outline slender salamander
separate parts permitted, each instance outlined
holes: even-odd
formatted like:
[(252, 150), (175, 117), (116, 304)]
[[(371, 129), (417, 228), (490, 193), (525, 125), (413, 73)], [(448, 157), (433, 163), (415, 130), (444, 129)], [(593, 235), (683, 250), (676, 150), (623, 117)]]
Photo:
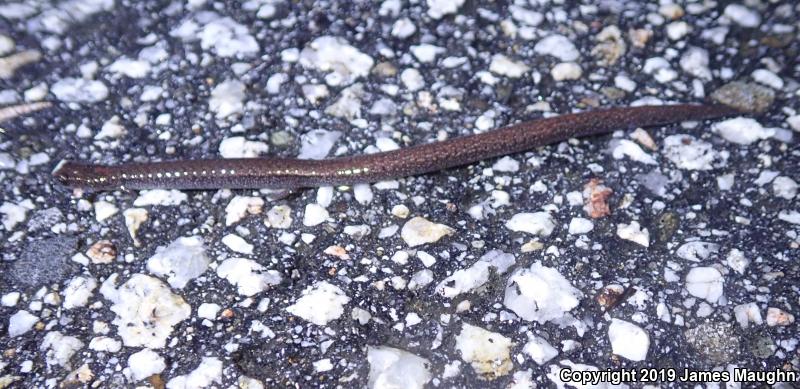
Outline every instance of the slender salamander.
[(494, 157), (520, 152), (575, 137), (581, 137), (605, 133), (618, 129), (655, 126), (685, 121), (695, 121), (733, 115), (740, 111), (722, 105), (682, 105), (626, 107), (597, 110), (523, 122), (485, 133), (466, 136), (379, 153), (314, 160), (290, 158), (263, 158), (207, 159), (104, 165), (65, 161), (60, 162), (51, 174), (66, 187), (97, 191), (119, 189), (208, 189), (231, 188), (264, 188), (283, 189), (373, 182), (422, 174), (467, 164)]

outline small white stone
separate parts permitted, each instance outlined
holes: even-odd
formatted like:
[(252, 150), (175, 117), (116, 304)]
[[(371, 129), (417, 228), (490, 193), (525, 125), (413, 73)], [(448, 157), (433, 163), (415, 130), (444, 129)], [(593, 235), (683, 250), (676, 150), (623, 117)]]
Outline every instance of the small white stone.
[(686, 288), (691, 295), (705, 300), (711, 303), (715, 303), (721, 298), (723, 294), (724, 278), (718, 270), (712, 267), (695, 267), (690, 270), (686, 277)]
[(58, 81), (51, 86), (51, 92), (60, 100), (64, 102), (87, 103), (94, 103), (102, 101), (106, 99), (109, 93), (108, 89), (105, 84), (99, 81), (89, 80), (81, 78), (66, 78)]
[(118, 59), (108, 67), (108, 70), (113, 73), (126, 76), (132, 78), (142, 78), (148, 75), (151, 70), (151, 65), (147, 61), (131, 59), (123, 56)]
[(428, 44), (423, 44), (419, 45), (412, 45), (410, 49), (412, 53), (417, 59), (420, 63), (429, 63), (433, 62), (438, 55), (445, 52), (444, 48)]
[(732, 249), (726, 258), (726, 262), (728, 266), (740, 274), (744, 274), (747, 267), (750, 263), (750, 260), (746, 258), (740, 250), (736, 249)]
[(416, 91), (422, 88), (426, 84), (422, 76), (418, 70), (411, 68), (402, 71), (400, 76), (402, 84), (410, 91)]
[(285, 309), (290, 313), (302, 318), (314, 324), (322, 326), (341, 317), (344, 312), (343, 307), (351, 300), (340, 288), (325, 281), (320, 281), (308, 287), (302, 292), (302, 296), (293, 304)]
[(786, 121), (789, 126), (795, 131), (800, 132), (800, 115), (795, 115), (787, 117)]
[(541, 13), (529, 10), (517, 5), (509, 5), (509, 11), (512, 18), (528, 26), (535, 27), (539, 25), (544, 19), (544, 15)]
[(226, 246), (231, 250), (235, 252), (248, 255), (253, 253), (254, 246), (241, 237), (233, 233), (225, 235), (222, 239), (222, 243)]
[(114, 215), (118, 212), (118, 208), (113, 204), (102, 200), (100, 201), (96, 201), (94, 204), (95, 217), (98, 222), (101, 222), (109, 218)]
[(775, 135), (775, 131), (769, 128), (765, 128), (755, 120), (751, 118), (737, 117), (719, 122), (712, 125), (712, 130), (728, 141), (743, 145), (747, 145), (760, 140), (769, 138)]
[(189, 237), (180, 237), (166, 246), (159, 246), (153, 256), (148, 259), (147, 264), (147, 269), (152, 273), (161, 276), (166, 276), (167, 280), (172, 287), (182, 289), (188, 282), (204, 273), (208, 267), (210, 261), (206, 254), (202, 238), (198, 236), (191, 236)]
[(98, 140), (107, 139), (117, 139), (121, 138), (127, 134), (127, 130), (120, 122), (121, 119), (115, 115), (105, 122), (103, 124), (100, 131), (95, 135), (94, 139)]
[(648, 229), (642, 228), (637, 221), (633, 221), (629, 224), (621, 223), (617, 225), (617, 236), (623, 239), (631, 241), (645, 247), (649, 247), (649, 240), (650, 238)]
[(578, 60), (581, 55), (573, 43), (569, 39), (562, 35), (550, 35), (536, 43), (534, 47), (535, 52), (542, 55), (550, 55), (557, 58), (562, 61), (567, 62), (572, 62)]
[(724, 15), (740, 26), (748, 28), (753, 28), (758, 27), (761, 21), (761, 18), (758, 12), (752, 10), (740, 4), (728, 4), (724, 10)]
[(5, 307), (11, 307), (15, 306), (18, 302), (21, 296), (21, 292), (9, 292), (11, 293), (4, 294), (0, 300), (0, 305), (4, 306)]
[(573, 235), (584, 234), (588, 233), (588, 232), (592, 231), (594, 225), (591, 220), (579, 217), (573, 217), (570, 222), (568, 232)]
[(613, 318), (608, 330), (608, 334), (613, 353), (632, 361), (642, 361), (646, 359), (650, 344), (648, 333), (638, 326), (629, 322)]
[(170, 206), (178, 205), (188, 199), (187, 195), (181, 191), (175, 190), (154, 189), (152, 190), (145, 190), (141, 191), (138, 197), (134, 201), (133, 206), (140, 207), (151, 205)]
[(582, 75), (582, 68), (577, 63), (571, 62), (563, 62), (555, 65), (551, 70), (551, 75), (555, 81), (574, 80), (580, 79)]
[(409, 247), (414, 247), (425, 244), (436, 242), (445, 236), (452, 234), (455, 231), (450, 227), (443, 224), (434, 223), (422, 217), (417, 216), (411, 219), (404, 224), (401, 231), (401, 237)]
[(680, 63), (681, 69), (693, 76), (705, 80), (710, 80), (712, 76), (709, 66), (709, 54), (707, 50), (697, 47), (691, 47), (681, 56)]
[(9, 317), (7, 331), (10, 338), (16, 337), (24, 334), (30, 331), (39, 320), (39, 318), (25, 310), (20, 310)]
[(128, 367), (130, 371), (131, 377), (134, 382), (142, 380), (151, 376), (162, 372), (167, 367), (164, 358), (157, 353), (149, 349), (144, 349), (130, 355), (128, 359)]
[(577, 307), (583, 295), (580, 291), (573, 287), (569, 281), (555, 269), (543, 266), (537, 261), (529, 268), (518, 269), (510, 276), (505, 292), (504, 305), (524, 320), (537, 322), (542, 324), (548, 321), (557, 321), (573, 308)]
[(222, 382), (223, 364), (217, 357), (203, 357), (200, 363), (196, 369), (185, 375), (176, 376), (168, 381), (166, 385), (167, 389), (176, 389), (205, 388), (210, 387), (214, 383), (220, 384)]
[(226, 207), (225, 210), (226, 214), (225, 221), (225, 225), (228, 226), (232, 225), (240, 221), (248, 214), (255, 215), (261, 213), (265, 201), (261, 197), (241, 196), (237, 196), (233, 197)]
[(552, 233), (555, 227), (555, 223), (553, 217), (547, 212), (537, 212), (533, 213), (519, 213), (514, 215), (511, 219), (506, 222), (505, 226), (513, 231), (519, 231), (526, 232), (533, 235), (548, 236)]
[(455, 347), (460, 352), (462, 360), (469, 363), (476, 373), (490, 379), (506, 375), (513, 369), (513, 362), (511, 361), (510, 350), (513, 344), (511, 339), (502, 335), (467, 323), (463, 323), (461, 332), (456, 337), (456, 342)]
[(766, 322), (768, 326), (788, 326), (792, 324), (795, 320), (794, 315), (775, 307), (770, 307), (767, 309)]
[(678, 21), (667, 24), (666, 29), (666, 34), (670, 40), (676, 41), (681, 39), (691, 32), (692, 28), (689, 24), (683, 21)]
[(408, 38), (416, 32), (416, 27), (412, 21), (408, 18), (403, 18), (396, 20), (392, 27), (391, 34), (396, 37), (403, 39)]
[(422, 389), (431, 379), (431, 374), (429, 370), (431, 364), (429, 360), (400, 349), (384, 346), (367, 346), (367, 361), (370, 367), (368, 378), (368, 387), (374, 389), (406, 388), (413, 389)]
[(766, 69), (756, 69), (752, 74), (753, 79), (758, 82), (765, 85), (777, 90), (782, 89), (784, 85), (784, 81), (780, 77), (774, 73)]
[(492, 58), (490, 65), (490, 71), (494, 73), (512, 78), (519, 78), (530, 70), (530, 68), (522, 62), (515, 61), (502, 54), (495, 54)]
[(719, 251), (720, 245), (715, 243), (699, 241), (693, 241), (682, 244), (675, 252), (677, 256), (688, 261), (699, 262), (708, 258)]
[(203, 303), (197, 308), (197, 313), (198, 317), (214, 321), (217, 317), (217, 313), (221, 310), (221, 306), (217, 304), (211, 303)]
[(645, 152), (638, 144), (626, 139), (621, 139), (617, 141), (617, 146), (612, 151), (612, 156), (616, 159), (621, 159), (626, 156), (635, 161), (647, 164), (657, 164), (656, 160), (650, 155)]
[(798, 184), (792, 179), (788, 177), (784, 176), (780, 176), (775, 178), (773, 182), (773, 190), (776, 196), (789, 200), (791, 200), (795, 198), (798, 192)]
[(70, 281), (62, 292), (64, 298), (63, 307), (66, 309), (70, 309), (85, 306), (92, 295), (93, 290), (97, 287), (97, 281), (91, 277), (86, 277), (78, 276), (71, 279)]
[(286, 205), (276, 205), (271, 208), (267, 213), (267, 219), (264, 224), (269, 227), (281, 229), (286, 229), (290, 227), (294, 219), (291, 216), (291, 208)]
[(311, 203), (306, 205), (304, 214), (303, 219), (303, 224), (308, 227), (312, 227), (321, 224), (326, 221), (329, 217), (329, 213), (325, 208), (320, 205), (315, 203)]
[(454, 298), (460, 294), (469, 292), (481, 286), (487, 282), (491, 273), (503, 274), (515, 263), (515, 259), (513, 255), (499, 250), (492, 250), (487, 253), (472, 265), (467, 268), (458, 270), (438, 284), (435, 288), (436, 292), (447, 298)]
[(237, 80), (226, 80), (213, 88), (209, 101), (209, 110), (215, 113), (217, 119), (223, 119), (233, 115), (240, 114), (243, 112), (245, 95), (245, 85), (241, 82)]
[(529, 340), (524, 347), (522, 351), (530, 356), (533, 360), (533, 361), (539, 365), (543, 365), (555, 357), (559, 354), (558, 350), (553, 347), (543, 338), (536, 336), (531, 336)]
[(734, 307), (734, 314), (737, 321), (741, 327), (745, 329), (749, 327), (751, 322), (757, 325), (761, 325), (763, 322), (762, 316), (760, 310), (758, 306), (754, 301), (750, 303), (738, 305)]
[(279, 284), (282, 279), (280, 273), (274, 270), (268, 270), (263, 266), (255, 261), (244, 258), (229, 258), (222, 262), (216, 269), (218, 276), (227, 280), (238, 287), (238, 293), (249, 297), (266, 290), (271, 286)]
[(84, 343), (80, 341), (77, 337), (63, 335), (60, 331), (47, 332), (39, 348), (40, 350), (45, 352), (45, 359), (48, 367), (55, 366), (66, 366), (74, 354), (79, 350), (84, 347)]
[(464, 4), (465, 0), (427, 0), (428, 9), (427, 13), (431, 18), (436, 19), (440, 19), (444, 16), (449, 14), (453, 14), (457, 13), (458, 9)]
[(664, 155), (680, 169), (693, 170), (709, 170), (713, 168), (712, 163), (717, 159), (718, 155), (710, 143), (695, 138), (689, 135), (680, 134), (678, 135), (671, 135), (664, 139), (664, 146), (663, 151)]
[(614, 77), (614, 83), (616, 87), (628, 92), (632, 92), (636, 90), (637, 86), (637, 83), (625, 75), (620, 74)]
[(778, 213), (778, 218), (781, 220), (794, 224), (800, 224), (800, 212), (792, 210), (783, 210)]
[(323, 72), (329, 72), (325, 77), (326, 84), (330, 86), (350, 85), (357, 79), (368, 75), (374, 64), (373, 58), (363, 53), (340, 37), (328, 36), (323, 36), (315, 39), (306, 46), (300, 53), (299, 63), (305, 67), (316, 69)]
[(332, 370), (334, 366), (329, 358), (324, 358), (326, 359), (319, 360), (312, 363), (312, 365), (316, 373), (320, 373), (325, 372)]
[[(118, 328), (118, 333), (124, 344), (129, 347), (138, 347), (161, 348), (165, 346), (167, 338), (171, 335), (174, 326), (191, 316), (191, 308), (180, 296), (173, 294), (168, 286), (158, 279), (142, 274), (133, 274), (129, 280), (116, 289), (115, 284), (118, 275), (114, 274), (105, 281), (100, 290), (104, 297), (112, 303), (110, 310), (117, 314), (113, 322)], [(154, 316), (154, 310), (159, 314)]]

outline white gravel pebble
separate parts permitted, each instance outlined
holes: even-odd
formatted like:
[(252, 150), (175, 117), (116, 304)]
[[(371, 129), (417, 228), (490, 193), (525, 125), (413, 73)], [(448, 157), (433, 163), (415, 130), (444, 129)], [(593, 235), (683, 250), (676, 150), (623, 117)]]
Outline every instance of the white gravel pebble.
[(369, 364), (368, 387), (375, 389), (405, 388), (414, 389), (422, 389), (431, 380), (432, 376), (429, 370), (431, 364), (429, 360), (403, 350), (386, 346), (367, 346), (367, 360)]
[(790, 313), (775, 307), (770, 307), (767, 309), (766, 322), (768, 326), (786, 326), (790, 325), (795, 322), (795, 317)]
[(551, 75), (555, 81), (574, 80), (580, 79), (582, 75), (582, 70), (581, 66), (576, 63), (572, 62), (562, 62), (555, 65), (551, 70)]
[(93, 205), (95, 214), (95, 218), (99, 223), (113, 216), (118, 212), (118, 208), (113, 204), (109, 202), (100, 200), (101, 201), (96, 201)]
[(691, 295), (699, 298), (704, 299), (710, 303), (716, 303), (723, 296), (724, 277), (716, 268), (710, 267), (693, 267), (686, 276), (686, 288)]
[(411, 68), (403, 70), (401, 73), (401, 81), (406, 88), (410, 91), (416, 91), (422, 88), (426, 84), (421, 74), (418, 70)]
[(751, 261), (747, 258), (744, 255), (740, 250), (736, 249), (732, 249), (726, 258), (726, 263), (729, 267), (735, 271), (740, 274), (744, 274), (746, 269), (749, 265)]
[(252, 260), (244, 258), (230, 258), (225, 260), (217, 267), (216, 271), (218, 276), (227, 280), (231, 283), (237, 286), (239, 294), (245, 296), (252, 296), (268, 289), (268, 288), (281, 282), (282, 278), (279, 272), (274, 270), (268, 270), (260, 264)]
[(130, 355), (127, 360), (131, 378), (134, 382), (142, 380), (151, 376), (162, 372), (166, 367), (165, 359), (157, 353), (149, 349), (144, 349)]
[(495, 54), (492, 58), (489, 70), (494, 73), (512, 78), (518, 78), (527, 73), (530, 69), (527, 65), (520, 61), (515, 61), (502, 54)]
[(524, 346), (522, 351), (527, 354), (539, 365), (543, 365), (558, 355), (559, 351), (548, 343), (545, 339), (537, 336), (531, 336), (529, 340)]
[(695, 241), (685, 243), (678, 248), (675, 253), (677, 256), (688, 261), (699, 262), (702, 260), (708, 259), (712, 254), (716, 254), (720, 250), (720, 245), (711, 242)]
[(168, 381), (166, 385), (166, 389), (189, 389), (210, 387), (215, 383), (219, 384), (222, 382), (223, 368), (223, 363), (217, 357), (203, 357), (197, 368), (185, 375), (176, 376)]
[(573, 43), (565, 36), (555, 34), (542, 39), (534, 45), (534, 50), (537, 54), (544, 55), (550, 55), (564, 62), (572, 62), (578, 60), (580, 56), (580, 53)]
[(340, 318), (344, 312), (344, 306), (351, 300), (339, 287), (324, 281), (320, 281), (302, 291), (302, 295), (297, 301), (285, 309), (290, 313), (300, 317), (314, 324), (322, 326), (332, 321)]
[(232, 225), (240, 221), (248, 214), (254, 215), (262, 213), (264, 201), (261, 197), (241, 196), (237, 195), (232, 198), (225, 209), (226, 214), (225, 219), (225, 225), (228, 226)]
[(237, 80), (226, 80), (213, 88), (209, 101), (209, 110), (215, 113), (216, 119), (223, 119), (233, 115), (243, 114), (245, 94), (245, 85), (241, 82)]
[(427, 13), (431, 18), (436, 19), (441, 19), (443, 16), (457, 13), (460, 7), (464, 4), (465, 0), (427, 0), (428, 9)]
[(778, 90), (782, 89), (784, 85), (784, 81), (780, 77), (774, 73), (766, 69), (756, 69), (752, 74), (753, 79), (758, 82), (762, 84), (770, 87), (774, 89)]
[(224, 158), (255, 158), (265, 153), (269, 150), (269, 146), (265, 142), (247, 140), (244, 136), (233, 136), (224, 139), (219, 144), (219, 154)]
[(393, 36), (403, 39), (407, 38), (413, 35), (416, 31), (416, 27), (412, 21), (408, 18), (403, 18), (396, 20), (392, 27), (391, 34)]
[(683, 71), (695, 77), (705, 80), (711, 80), (712, 76), (711, 71), (709, 68), (709, 54), (707, 50), (697, 47), (689, 47), (683, 54), (680, 59), (680, 66)]
[(206, 254), (202, 238), (198, 236), (192, 236), (188, 237), (180, 237), (165, 247), (163, 246), (158, 247), (154, 255), (148, 259), (147, 264), (148, 271), (156, 275), (166, 278), (171, 287), (180, 289), (184, 287), (193, 279), (198, 277), (204, 273), (209, 266), (210, 260)]
[(84, 347), (84, 343), (76, 337), (63, 335), (61, 332), (53, 331), (46, 334), (39, 348), (40, 350), (45, 352), (45, 359), (48, 366), (67, 366), (68, 362), (76, 352)]
[(791, 200), (795, 198), (798, 192), (798, 184), (792, 179), (788, 177), (784, 176), (779, 176), (774, 179), (772, 183), (773, 185), (773, 190), (776, 196), (784, 199)]
[(751, 302), (752, 303), (741, 304), (734, 307), (734, 315), (737, 321), (742, 328), (745, 329), (749, 327), (751, 323), (757, 325), (761, 325), (763, 321), (761, 313), (757, 303)]
[(311, 203), (306, 205), (304, 214), (303, 219), (303, 225), (310, 227), (316, 226), (323, 223), (329, 218), (329, 214), (327, 210), (322, 206), (315, 203)]
[(231, 233), (226, 235), (221, 239), (222, 243), (226, 246), (231, 250), (235, 252), (248, 255), (253, 253), (254, 246), (238, 235)]
[(328, 72), (325, 77), (326, 83), (330, 86), (350, 85), (357, 79), (368, 75), (374, 64), (373, 58), (363, 53), (342, 38), (331, 36), (323, 36), (315, 39), (306, 46), (300, 53), (299, 63), (305, 67), (316, 69), (323, 72)]
[(644, 228), (641, 228), (640, 224), (636, 221), (632, 221), (628, 224), (621, 223), (617, 225), (617, 236), (623, 239), (631, 241), (645, 247), (649, 247), (649, 241), (650, 237), (648, 229)]
[(743, 145), (747, 145), (760, 140), (769, 138), (775, 135), (775, 130), (770, 128), (765, 128), (758, 122), (751, 118), (738, 117), (718, 122), (712, 125), (712, 130), (728, 141)]
[(24, 334), (30, 331), (39, 320), (38, 316), (32, 314), (25, 310), (20, 310), (9, 317), (7, 330), (8, 332), (8, 337), (13, 338)]
[(417, 60), (422, 63), (429, 63), (433, 62), (438, 55), (447, 52), (444, 48), (436, 46), (429, 44), (421, 44), (419, 45), (412, 45), (410, 49), (412, 53)]
[(513, 255), (499, 250), (492, 250), (482, 256), (481, 258), (468, 268), (458, 270), (438, 284), (435, 288), (436, 292), (447, 298), (454, 298), (460, 294), (469, 292), (483, 285), (488, 281), (492, 267), (496, 274), (503, 274), (515, 263), (515, 259)]
[(64, 298), (63, 307), (66, 309), (70, 309), (78, 307), (84, 307), (92, 296), (94, 290), (97, 286), (97, 281), (91, 277), (77, 276), (72, 278), (62, 292)]
[(740, 4), (728, 4), (724, 10), (724, 15), (740, 26), (750, 28), (758, 27), (761, 22), (761, 18), (758, 12), (752, 10)]
[(134, 201), (133, 206), (140, 207), (151, 205), (170, 206), (178, 205), (187, 200), (188, 196), (183, 192), (176, 190), (152, 189), (154, 190), (146, 190), (140, 191), (139, 196)]
[(621, 159), (627, 156), (632, 160), (646, 164), (657, 164), (656, 160), (650, 155), (645, 152), (639, 145), (632, 141), (625, 139), (620, 139), (611, 142), (616, 142), (617, 146), (612, 149), (612, 156), (616, 159)]
[(664, 155), (680, 169), (693, 170), (709, 170), (713, 168), (712, 164), (718, 157), (717, 152), (713, 149), (711, 144), (702, 140), (697, 139), (692, 136), (683, 134), (671, 135), (664, 139), (664, 144), (663, 151)]
[(613, 353), (632, 361), (642, 361), (646, 359), (650, 344), (650, 339), (648, 333), (638, 326), (629, 322), (613, 318), (608, 330), (608, 335), (612, 348)]
[(568, 280), (555, 269), (543, 266), (537, 261), (529, 268), (518, 269), (510, 276), (505, 292), (504, 305), (524, 320), (537, 322), (542, 324), (548, 321), (558, 321), (570, 310), (577, 307), (583, 295), (578, 289), (574, 288)]
[(591, 231), (594, 226), (593, 222), (589, 219), (579, 217), (575, 217), (571, 219), (568, 230), (568, 233), (572, 235), (585, 234)]
[(432, 222), (422, 217), (417, 216), (407, 221), (403, 226), (401, 232), (401, 237), (409, 247), (414, 247), (425, 244), (436, 242), (445, 236), (450, 235), (455, 232), (451, 227), (441, 224)]
[[(160, 348), (164, 347), (167, 339), (171, 334), (175, 325), (191, 316), (191, 308), (181, 296), (172, 293), (169, 287), (156, 278), (141, 274), (135, 274), (117, 289), (115, 286), (118, 274), (113, 274), (103, 284), (100, 291), (106, 299), (112, 302), (110, 309), (116, 314), (113, 324), (117, 325), (119, 336), (127, 347), (137, 347)], [(159, 313), (154, 317), (153, 312)]]
[(105, 100), (109, 93), (108, 89), (105, 84), (99, 81), (89, 80), (78, 78), (64, 78), (53, 84), (50, 90), (59, 100), (64, 102), (85, 103), (94, 103)]
[(511, 219), (506, 222), (505, 226), (513, 231), (517, 231), (526, 232), (533, 235), (548, 236), (552, 233), (555, 227), (555, 223), (551, 214), (547, 212), (537, 212), (533, 213), (519, 213), (514, 215)]
[(513, 368), (510, 353), (513, 343), (511, 339), (502, 335), (467, 323), (463, 323), (461, 332), (456, 337), (455, 347), (461, 354), (461, 358), (466, 362), (470, 363), (475, 372), (487, 378), (491, 379), (508, 374)]
[(794, 224), (800, 224), (800, 212), (792, 210), (783, 210), (778, 213), (778, 218), (781, 220)]

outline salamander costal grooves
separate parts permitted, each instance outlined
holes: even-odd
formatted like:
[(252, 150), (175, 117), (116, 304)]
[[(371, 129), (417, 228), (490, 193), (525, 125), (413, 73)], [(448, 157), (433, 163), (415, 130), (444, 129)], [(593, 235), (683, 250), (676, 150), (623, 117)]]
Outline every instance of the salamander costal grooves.
[(342, 185), (373, 182), (422, 174), (467, 164), (489, 158), (516, 153), (575, 137), (582, 137), (610, 132), (614, 130), (710, 119), (738, 114), (738, 110), (722, 105), (676, 105), (627, 107), (590, 111), (519, 123), (484, 133), (466, 136), (379, 153), (314, 160), (286, 158), (206, 159), (108, 165), (90, 164), (63, 160), (52, 173), (59, 182), (68, 187), (99, 191), (118, 189), (191, 189), (258, 188), (288, 189), (329, 185)]

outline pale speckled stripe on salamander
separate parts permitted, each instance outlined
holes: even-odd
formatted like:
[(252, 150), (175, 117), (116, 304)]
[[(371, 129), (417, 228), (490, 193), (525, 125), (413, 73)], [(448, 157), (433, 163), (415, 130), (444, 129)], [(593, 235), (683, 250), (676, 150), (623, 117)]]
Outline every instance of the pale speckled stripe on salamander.
[(208, 189), (231, 188), (264, 188), (283, 189), (373, 182), (421, 174), (467, 164), (485, 159), (524, 151), (570, 138), (606, 133), (618, 129), (644, 127), (715, 118), (737, 114), (737, 110), (723, 105), (665, 105), (616, 108), (590, 111), (519, 123), (493, 131), (379, 153), (315, 160), (283, 158), (209, 159), (123, 164), (110, 166), (69, 161), (62, 161), (53, 172), (53, 176), (65, 186), (91, 190), (134, 189)]

